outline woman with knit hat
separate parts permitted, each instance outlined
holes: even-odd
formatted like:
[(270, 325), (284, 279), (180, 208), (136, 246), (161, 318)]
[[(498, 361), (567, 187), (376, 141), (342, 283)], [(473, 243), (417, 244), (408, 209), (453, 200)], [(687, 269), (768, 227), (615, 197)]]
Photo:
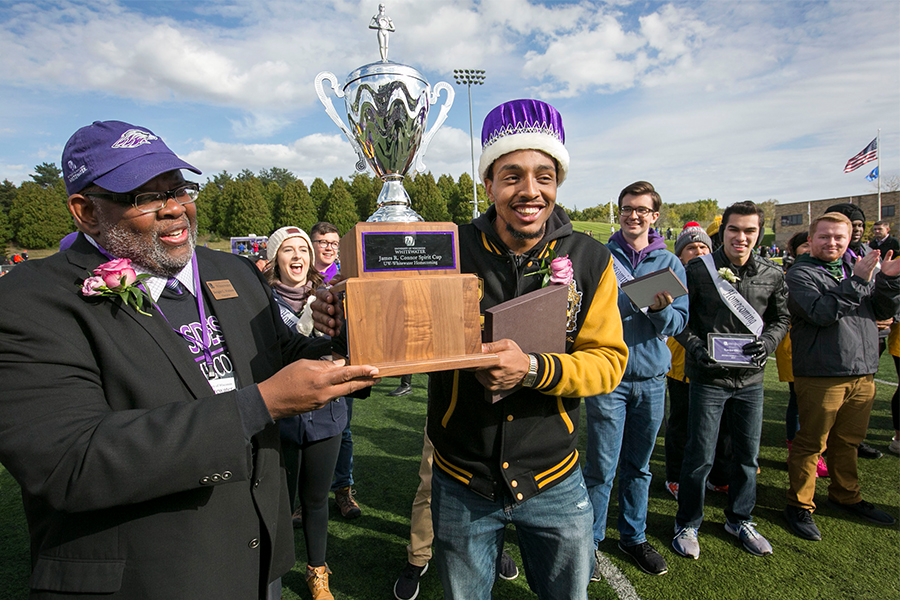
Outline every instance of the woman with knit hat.
[[(307, 550), (306, 580), (314, 600), (334, 600), (329, 588), (330, 571), (325, 561), (328, 513), (328, 497), (341, 442), (341, 433), (347, 422), (347, 402), (339, 398), (320, 409), (279, 421), (290, 503), (295, 527), (302, 526)], [(298, 227), (289, 226), (280, 228), (269, 237), (267, 248), (268, 263), (265, 273), (284, 322), (304, 335), (309, 335), (312, 330), (311, 314), (307, 306), (313, 292), (323, 279), (315, 268), (312, 244), (307, 233)], [(299, 489), (300, 507), (294, 502)]]

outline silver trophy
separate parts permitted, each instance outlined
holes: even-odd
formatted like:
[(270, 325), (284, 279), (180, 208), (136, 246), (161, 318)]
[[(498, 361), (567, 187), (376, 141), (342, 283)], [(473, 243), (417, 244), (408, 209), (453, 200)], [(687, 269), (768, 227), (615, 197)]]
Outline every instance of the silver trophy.
[[(416, 222), (424, 219), (410, 208), (410, 199), (401, 181), (410, 170), (425, 172), (423, 157), (431, 140), (446, 118), (456, 93), (447, 82), (439, 82), (432, 88), (425, 77), (414, 67), (387, 61), (388, 33), (394, 31), (394, 24), (384, 13), (383, 3), (369, 26), (377, 32), (382, 61), (358, 67), (349, 74), (343, 88), (339, 88), (336, 76), (328, 71), (319, 72), (315, 80), (316, 92), (327, 113), (348, 139), (358, 155), (357, 170), (364, 172), (366, 161), (384, 183), (377, 199), (377, 209), (367, 222)], [(350, 127), (346, 126), (336, 111), (323, 86), (323, 81), (329, 81), (335, 96), (344, 100)], [(442, 90), (447, 91), (447, 97), (432, 128), (426, 131), (429, 107), (436, 104)]]

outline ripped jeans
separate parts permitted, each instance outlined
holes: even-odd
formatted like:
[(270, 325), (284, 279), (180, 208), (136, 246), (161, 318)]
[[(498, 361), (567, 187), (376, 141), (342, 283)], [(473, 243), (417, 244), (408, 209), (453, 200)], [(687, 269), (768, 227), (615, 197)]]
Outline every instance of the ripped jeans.
[(437, 563), (445, 598), (472, 600), (489, 600), (501, 554), (506, 524), (515, 525), (528, 584), (539, 598), (548, 600), (561, 598), (583, 600), (587, 599), (587, 588), (594, 564), (592, 533), (593, 513), (581, 471), (577, 469), (561, 483), (519, 504), (507, 497), (492, 501), (474, 493), (439, 470), (434, 468), (432, 487), (432, 512), (434, 528), (434, 559)]

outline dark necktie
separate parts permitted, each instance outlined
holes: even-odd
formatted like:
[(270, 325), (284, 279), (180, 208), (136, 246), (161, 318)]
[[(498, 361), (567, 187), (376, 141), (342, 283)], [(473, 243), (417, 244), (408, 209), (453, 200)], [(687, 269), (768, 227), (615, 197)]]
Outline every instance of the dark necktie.
[(176, 295), (180, 296), (185, 293), (185, 288), (179, 280), (175, 278), (169, 278), (166, 283), (166, 288), (168, 289)]

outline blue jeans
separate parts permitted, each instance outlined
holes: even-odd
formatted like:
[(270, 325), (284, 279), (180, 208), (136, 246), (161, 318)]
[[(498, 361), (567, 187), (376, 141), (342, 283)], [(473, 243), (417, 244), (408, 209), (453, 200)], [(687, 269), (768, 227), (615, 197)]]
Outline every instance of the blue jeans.
[(629, 546), (647, 541), (645, 534), (650, 482), (652, 478), (649, 463), (665, 410), (665, 374), (651, 379), (621, 382), (615, 390), (608, 394), (585, 398), (587, 418), (587, 453), (584, 477), (593, 507), (593, 537), (595, 545), (604, 540), (610, 495), (618, 465), (619, 469), (618, 499), (619, 503), (618, 526), (621, 544)]
[(577, 470), (561, 483), (518, 505), (509, 495), (493, 501), (476, 494), (435, 468), (432, 481), (432, 513), (434, 529), (434, 554), (446, 599), (473, 600), (489, 600), (502, 550), (505, 526), (515, 524), (526, 575), (529, 585), (539, 598), (547, 600), (558, 599), (585, 600), (594, 560), (591, 544), (591, 507), (581, 472)]
[(728, 495), (728, 507), (725, 511), (726, 518), (733, 523), (750, 519), (756, 501), (756, 475), (763, 414), (763, 383), (749, 385), (742, 388), (727, 388), (691, 382), (688, 439), (681, 474), (679, 493), (679, 509), (676, 516), (676, 525), (698, 528), (702, 522), (706, 480), (712, 466), (720, 423), (724, 415), (732, 437), (732, 459)]
[(354, 482), (352, 473), (353, 465), (353, 443), (351, 431), (351, 424), (353, 408), (353, 398), (349, 397), (342, 397), (347, 405), (347, 423), (341, 434), (341, 440), (340, 449), (334, 473), (333, 481), (331, 487), (331, 491), (334, 491), (351, 486)]

